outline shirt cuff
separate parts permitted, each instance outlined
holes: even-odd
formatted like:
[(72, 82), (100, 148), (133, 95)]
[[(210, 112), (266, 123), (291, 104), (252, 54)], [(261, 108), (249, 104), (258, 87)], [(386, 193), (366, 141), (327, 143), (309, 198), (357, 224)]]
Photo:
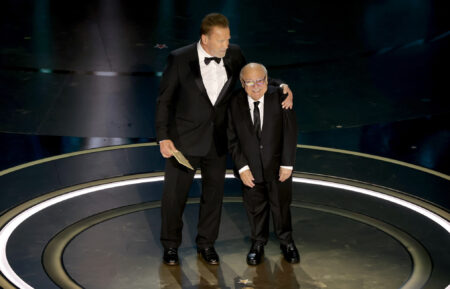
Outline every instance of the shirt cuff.
[(293, 170), (293, 166), (280, 166), (280, 168), (289, 169), (289, 170)]
[(243, 172), (244, 171), (249, 170), (249, 166), (247, 165), (243, 167), (239, 170), (239, 174)]

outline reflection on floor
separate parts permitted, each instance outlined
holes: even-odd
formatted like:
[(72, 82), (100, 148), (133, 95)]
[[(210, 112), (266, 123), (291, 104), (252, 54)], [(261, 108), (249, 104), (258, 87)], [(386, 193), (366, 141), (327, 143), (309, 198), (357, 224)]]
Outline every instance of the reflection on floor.
[[(301, 178), (342, 185), (357, 188), (352, 190), (295, 182), (292, 208), (295, 239), (301, 252), (302, 260), (300, 265), (289, 265), (282, 261), (277, 240), (272, 236), (267, 248), (264, 263), (256, 268), (248, 267), (244, 260), (249, 245), (248, 228), (240, 197), (239, 181), (232, 179), (228, 180), (220, 236), (216, 244), (222, 260), (219, 266), (210, 266), (197, 259), (195, 249), (196, 221), (198, 214), (198, 198), (200, 194), (200, 180), (196, 181), (190, 194), (192, 199), (185, 212), (184, 240), (179, 252), (183, 262), (178, 269), (169, 268), (161, 263), (162, 248), (159, 242), (160, 221), (159, 216), (159, 201), (161, 197), (161, 173), (130, 175), (123, 177), (105, 177), (103, 181), (88, 172), (81, 181), (82, 175), (55, 186), (62, 189), (43, 195), (44, 199), (32, 199), (2, 217), (1, 224), (28, 208), (46, 203), (45, 199), (74, 194), (78, 190), (89, 189), (89, 193), (58, 202), (37, 211), (16, 228), (9, 239), (7, 253), (12, 270), (34, 288), (56, 288), (55, 283), (64, 288), (77, 288), (77, 284), (84, 288), (139, 288), (145, 285), (167, 288), (206, 288), (205, 284), (221, 288), (232, 288), (244, 279), (261, 289), (289, 283), (292, 287), (321, 288), (340, 286), (347, 288), (381, 288), (387, 284), (395, 288), (403, 284), (414, 286), (430, 285), (432, 289), (448, 282), (447, 272), (449, 267), (448, 249), (440, 245), (442, 240), (448, 240), (449, 230), (445, 211), (415, 198), (407, 198), (403, 194), (372, 185), (337, 178), (331, 179), (316, 175), (305, 175)], [(443, 217), (446, 228), (408, 208), (380, 199), (358, 193), (358, 188), (375, 190), (385, 195), (403, 198)], [(60, 166), (64, 159), (51, 161), (53, 170), (57, 167), (72, 167), (80, 156), (67, 157), (67, 164)], [(48, 169), (31, 167), (25, 168), (37, 179), (49, 173)], [(113, 184), (150, 176), (146, 182), (124, 183), (120, 186), (107, 188), (102, 184)], [(93, 153), (96, 163), (111, 158), (110, 151)], [(115, 174), (115, 168), (100, 173)], [(42, 195), (36, 186), (36, 196)], [(159, 147), (150, 146), (155, 152)]]

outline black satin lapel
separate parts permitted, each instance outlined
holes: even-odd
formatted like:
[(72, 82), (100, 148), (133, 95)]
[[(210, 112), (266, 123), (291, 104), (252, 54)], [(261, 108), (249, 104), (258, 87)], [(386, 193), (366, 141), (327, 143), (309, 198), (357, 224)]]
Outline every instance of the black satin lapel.
[(231, 61), (228, 56), (225, 56), (223, 59), (228, 79), (229, 79), (233, 76), (232, 75)]
[(196, 53), (196, 57), (189, 63), (190, 67), (191, 70), (194, 76), (195, 81), (202, 95), (204, 95), (207, 97), (208, 97), (206, 89), (203, 83), (202, 77), (201, 75), (200, 68), (198, 60), (198, 56)]
[(225, 96), (232, 82), (232, 71), (230, 66), (230, 62), (228, 57), (223, 57), (224, 65), (227, 75), (227, 79), (228, 78), (221, 91), (219, 94), (215, 104), (218, 104)]
[(266, 126), (267, 127), (266, 123), (268, 122), (264, 121), (267, 119), (266, 116), (269, 116), (269, 109), (271, 109), (271, 106), (274, 105), (271, 100), (272, 98), (267, 92), (264, 98), (264, 117), (261, 132), (261, 138), (263, 138), (265, 130)]
[(230, 77), (224, 85), (217, 99), (215, 104), (221, 103), (219, 102), (225, 97), (226, 93), (228, 90), (231, 83), (231, 80)]
[(278, 96), (276, 90), (273, 90), (269, 87), (264, 97), (264, 116), (261, 134), (261, 137), (265, 136), (264, 135), (265, 128), (267, 127), (266, 116), (269, 118), (271, 112), (269, 111), (272, 109), (277, 109), (278, 103), (276, 100), (278, 100)]
[(251, 113), (248, 101), (247, 95), (244, 93), (243, 93), (239, 95), (239, 105), (243, 119), (244, 125), (246, 125), (252, 135), (256, 135), (255, 133), (253, 124), (250, 113)]

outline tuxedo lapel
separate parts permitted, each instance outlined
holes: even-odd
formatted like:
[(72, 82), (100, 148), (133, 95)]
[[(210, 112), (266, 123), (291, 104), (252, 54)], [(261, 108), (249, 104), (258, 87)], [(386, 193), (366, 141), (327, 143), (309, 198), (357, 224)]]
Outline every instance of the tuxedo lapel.
[(223, 59), (225, 69), (227, 74), (227, 78), (228, 78), (221, 90), (215, 103), (216, 106), (224, 97), (229, 88), (229, 87), (232, 82), (232, 74), (231, 61), (228, 55), (226, 55)]
[(239, 95), (239, 107), (241, 112), (239, 113), (242, 115), (243, 119), (243, 125), (245, 125), (252, 136), (256, 136), (254, 129), (254, 128), (250, 113), (251, 113), (248, 101), (247, 93), (246, 95), (245, 91)]
[(200, 91), (201, 95), (205, 97), (206, 101), (207, 100), (210, 104), (211, 102), (209, 98), (205, 87), (203, 81), (201, 74), (198, 55), (197, 51), (197, 47), (196, 44), (193, 44), (193, 48), (191, 52), (191, 59), (189, 62), (190, 69), (194, 77), (196, 85), (197, 85)]
[(270, 97), (269, 92), (270, 91), (267, 91), (264, 97), (264, 109), (263, 107), (264, 113), (264, 120), (262, 125), (261, 134), (261, 140), (265, 134), (265, 133), (267, 126), (267, 121), (265, 120), (269, 119), (270, 112), (269, 111), (274, 104), (272, 102), (272, 97)]
[(226, 71), (228, 79), (231, 79), (232, 75), (232, 66), (230, 57), (227, 53), (223, 59), (224, 63), (224, 64)]
[(264, 119), (262, 127), (261, 137), (262, 139), (265, 134), (267, 134), (267, 130), (269, 126), (268, 121), (265, 121), (270, 119), (271, 114), (272, 114), (274, 109), (278, 109), (279, 105), (277, 102), (278, 98), (277, 95), (273, 95), (277, 92), (276, 91), (275, 89), (269, 86), (269, 87), (264, 97)]
[(198, 60), (198, 55), (196, 61), (195, 59), (190, 61), (190, 68), (194, 77), (196, 85), (197, 85), (200, 91), (201, 95), (202, 95), (207, 98), (210, 103), (210, 101), (208, 97), (206, 89), (203, 83), (203, 80), (201, 75), (200, 68)]

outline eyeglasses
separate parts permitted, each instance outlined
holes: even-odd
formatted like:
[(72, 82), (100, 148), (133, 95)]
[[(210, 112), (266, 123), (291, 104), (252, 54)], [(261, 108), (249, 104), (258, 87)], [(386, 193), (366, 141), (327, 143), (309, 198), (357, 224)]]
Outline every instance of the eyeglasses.
[(264, 78), (257, 80), (242, 80), (242, 82), (246, 85), (244, 86), (251, 87), (252, 87), (256, 85), (259, 86), (263, 86), (265, 84), (266, 76)]

